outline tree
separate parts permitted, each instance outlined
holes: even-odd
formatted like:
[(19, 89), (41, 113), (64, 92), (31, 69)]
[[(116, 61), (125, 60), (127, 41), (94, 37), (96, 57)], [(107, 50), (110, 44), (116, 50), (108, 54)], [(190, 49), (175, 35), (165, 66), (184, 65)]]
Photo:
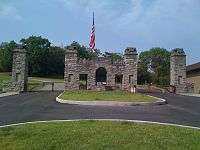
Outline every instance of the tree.
[[(53, 46), (51, 46), (51, 44), (48, 39), (43, 38), (40, 36), (29, 36), (31, 37), (20, 39), (20, 43), (24, 45), (28, 55), (29, 69), (29, 75), (34, 76), (58, 75), (63, 75), (64, 73), (64, 66), (65, 50), (59, 47)], [(2, 43), (0, 46), (0, 71), (3, 72), (10, 72), (12, 69), (12, 58), (13, 50), (16, 46), (16, 42), (12, 41), (8, 43)], [(78, 53), (78, 57), (84, 59), (92, 59), (98, 57), (100, 54), (100, 50), (97, 49), (94, 51), (82, 45), (81, 45), (77, 42), (73, 42), (73, 44), (77, 46)]]
[[(26, 39), (23, 39), (20, 41), (25, 47), (28, 53), (29, 67), (29, 74), (33, 76), (34, 75), (38, 76), (53, 75), (63, 75), (64, 73), (64, 63), (65, 53), (64, 49), (60, 48), (61, 47), (52, 46), (48, 39), (42, 38), (40, 35), (39, 37), (35, 36), (32, 36)], [(80, 58), (87, 59), (91, 59), (95, 57), (99, 54), (98, 51), (94, 52), (82, 45), (81, 45), (77, 42), (73, 42), (73, 45), (77, 46), (78, 56)]]
[(51, 46), (49, 50), (49, 53), (47, 55), (47, 63), (48, 65), (46, 67), (46, 72), (47, 70), (46, 74), (51, 75), (64, 75), (64, 68), (65, 54), (64, 49), (60, 48), (61, 47)]
[(77, 47), (78, 55), (79, 58), (86, 59), (91, 59), (99, 56), (100, 54), (100, 50), (97, 49), (94, 51), (89, 48), (85, 47), (84, 45), (80, 45), (79, 43), (74, 41), (72, 44)]
[(105, 57), (110, 58), (112, 62), (114, 62), (118, 60), (122, 59), (122, 54), (118, 53), (114, 53), (106, 52), (102, 55)]
[(42, 38), (41, 36), (37, 37), (36, 36), (32, 36), (26, 39), (23, 39), (20, 41), (25, 47), (28, 53), (29, 67), (29, 74), (32, 75), (47, 75), (49, 71), (47, 70), (48, 66), (48, 59), (50, 47), (51, 44), (48, 39)]
[(12, 56), (13, 52), (12, 52), (15, 47), (16, 47), (16, 43), (13, 41), (12, 41), (8, 43), (2, 43), (0, 46), (0, 72), (10, 72), (12, 69)]
[(139, 62), (138, 77), (138, 81), (140, 84), (144, 84), (145, 82), (150, 83), (155, 83), (155, 84), (164, 86), (165, 85), (169, 85), (170, 71), (170, 52), (163, 48), (153, 48), (148, 51), (142, 52), (139, 57)]

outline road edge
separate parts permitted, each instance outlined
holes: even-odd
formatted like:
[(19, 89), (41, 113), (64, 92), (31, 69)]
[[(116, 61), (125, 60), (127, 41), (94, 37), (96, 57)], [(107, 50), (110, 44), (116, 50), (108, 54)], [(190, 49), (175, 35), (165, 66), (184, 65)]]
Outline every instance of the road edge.
[(153, 102), (123, 102), (107, 101), (79, 101), (69, 100), (65, 100), (60, 98), (61, 96), (64, 92), (63, 92), (58, 96), (56, 97), (56, 101), (59, 103), (64, 104), (79, 105), (96, 106), (144, 106), (149, 105), (153, 106), (158, 105), (163, 105), (167, 104), (167, 101), (164, 99), (163, 99), (156, 97), (148, 95), (149, 96), (158, 100), (159, 101)]

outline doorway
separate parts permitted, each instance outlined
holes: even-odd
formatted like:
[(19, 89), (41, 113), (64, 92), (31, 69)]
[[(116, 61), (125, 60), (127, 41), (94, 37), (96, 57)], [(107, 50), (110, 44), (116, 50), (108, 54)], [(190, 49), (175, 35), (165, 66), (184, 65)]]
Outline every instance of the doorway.
[(79, 77), (79, 89), (82, 90), (87, 90), (87, 83), (88, 75), (86, 74), (80, 74)]

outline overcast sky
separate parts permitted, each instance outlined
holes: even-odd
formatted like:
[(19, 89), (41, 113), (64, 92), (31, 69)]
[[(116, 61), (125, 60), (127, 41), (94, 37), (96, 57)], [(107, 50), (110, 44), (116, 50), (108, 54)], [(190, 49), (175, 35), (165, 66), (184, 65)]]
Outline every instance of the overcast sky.
[(163, 47), (169, 49), (175, 48), (177, 47), (184, 48), (188, 56), (188, 64), (194, 63), (200, 61), (200, 0), (0, 0), (0, 42), (14, 40), (17, 42), (22, 38), (33, 35), (42, 36), (49, 39), (53, 44), (58, 46), (70, 44), (73, 41), (77, 41), (84, 45), (88, 45), (92, 21), (92, 12), (95, 11), (96, 33), (96, 46), (104, 51), (109, 51), (122, 52), (127, 47), (137, 47), (139, 52), (146, 50), (152, 47)]

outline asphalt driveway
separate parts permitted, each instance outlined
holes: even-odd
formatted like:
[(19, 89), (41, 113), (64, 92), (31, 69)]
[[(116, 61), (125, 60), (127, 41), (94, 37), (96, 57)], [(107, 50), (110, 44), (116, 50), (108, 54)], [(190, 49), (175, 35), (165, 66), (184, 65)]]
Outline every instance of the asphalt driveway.
[(31, 121), (61, 120), (72, 119), (120, 119), (139, 120), (160, 122), (167, 123), (173, 123), (192, 126), (200, 127), (200, 98), (168, 94), (160, 95), (162, 94), (151, 94), (163, 98), (165, 98), (170, 103), (166, 105), (154, 106), (129, 106), (125, 107), (99, 106), (84, 106), (76, 105), (60, 104), (55, 101), (56, 96), (58, 96), (61, 92), (33, 92), (31, 93), (24, 93), (19, 95), (0, 98), (0, 125), (5, 125), (9, 124), (26, 122)]

